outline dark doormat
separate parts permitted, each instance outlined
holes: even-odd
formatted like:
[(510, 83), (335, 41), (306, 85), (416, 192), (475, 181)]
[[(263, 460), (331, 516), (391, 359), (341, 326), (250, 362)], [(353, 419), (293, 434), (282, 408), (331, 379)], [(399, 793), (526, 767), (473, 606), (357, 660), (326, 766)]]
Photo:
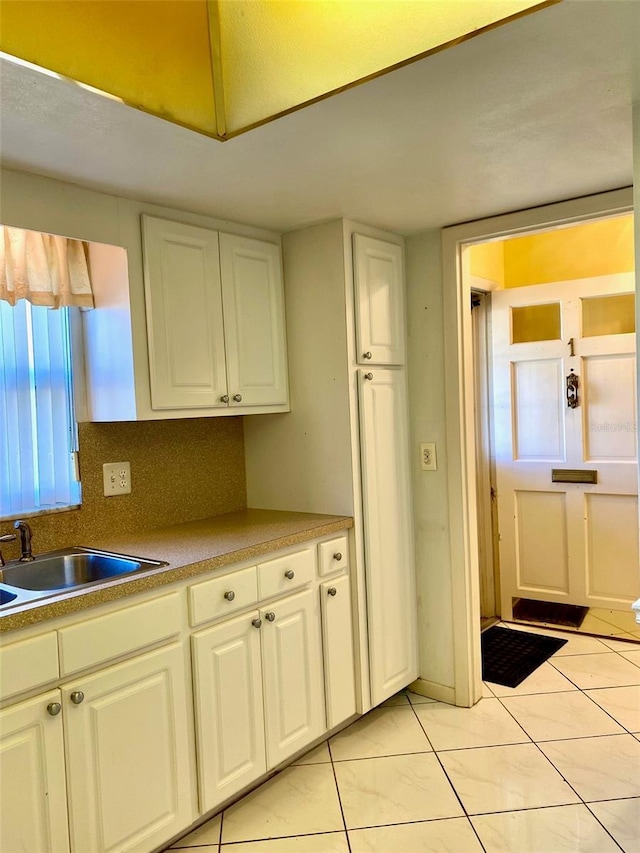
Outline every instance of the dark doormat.
[(519, 599), (513, 606), (513, 618), (523, 621), (540, 622), (576, 628), (580, 627), (588, 611), (589, 607), (525, 599)]
[(514, 630), (497, 626), (493, 626), (481, 634), (482, 662), (482, 680), (509, 687), (516, 687), (553, 654), (567, 642), (567, 640)]

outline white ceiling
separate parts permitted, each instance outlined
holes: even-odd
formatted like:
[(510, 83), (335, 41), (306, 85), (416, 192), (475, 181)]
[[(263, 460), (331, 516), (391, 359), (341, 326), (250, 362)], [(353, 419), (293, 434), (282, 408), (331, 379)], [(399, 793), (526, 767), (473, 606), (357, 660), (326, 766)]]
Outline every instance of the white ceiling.
[(281, 231), (342, 215), (405, 234), (632, 184), (631, 103), (640, 91), (640, 0), (567, 0), (224, 143), (216, 142), (70, 84), (4, 60), (0, 65), (0, 149), (5, 166), (65, 179), (100, 190)]

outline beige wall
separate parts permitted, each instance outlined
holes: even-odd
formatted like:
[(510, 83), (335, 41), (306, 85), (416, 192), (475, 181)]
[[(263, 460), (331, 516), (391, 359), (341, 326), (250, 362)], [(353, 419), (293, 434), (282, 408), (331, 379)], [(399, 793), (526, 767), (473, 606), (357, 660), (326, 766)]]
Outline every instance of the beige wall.
[[(81, 509), (38, 516), (28, 519), (34, 534), (33, 545), (34, 553), (72, 545), (90, 546), (100, 538), (230, 512), (246, 507), (243, 421), (241, 417), (94, 424), (81, 424), (79, 428), (81, 473), (83, 500)], [(102, 489), (102, 466), (104, 462), (130, 461), (132, 476), (132, 494), (105, 498)], [(3, 555), (8, 559), (19, 556), (16, 542), (3, 545)], [(12, 531), (12, 522), (0, 522), (0, 534)]]
[(414, 514), (418, 602), (419, 677), (438, 686), (453, 689), (454, 683), (453, 620), (449, 532), (443, 323), (444, 325), (441, 259), (441, 231), (432, 231), (407, 239), (406, 267), (407, 277), (408, 352), (411, 446), (415, 460), (419, 442), (436, 441), (438, 471), (426, 473), (413, 464)]

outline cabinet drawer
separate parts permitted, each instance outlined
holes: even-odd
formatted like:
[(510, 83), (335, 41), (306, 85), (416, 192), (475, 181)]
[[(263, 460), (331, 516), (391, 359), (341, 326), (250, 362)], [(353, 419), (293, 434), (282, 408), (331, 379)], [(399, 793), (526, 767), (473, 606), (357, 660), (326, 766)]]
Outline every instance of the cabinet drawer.
[(54, 680), (58, 678), (58, 652), (56, 631), (52, 632), (8, 645), (0, 649), (0, 663), (2, 698), (5, 699), (22, 692)]
[(59, 631), (60, 669), (61, 675), (67, 675), (141, 649), (177, 635), (181, 628), (181, 607), (180, 596), (177, 592), (63, 629)]
[(348, 565), (348, 540), (347, 536), (341, 536), (329, 541), (323, 542), (318, 545), (319, 567), (319, 572), (320, 576), (325, 576), (333, 573), (337, 571), (346, 569)]
[(190, 625), (196, 626), (204, 622), (234, 613), (257, 602), (258, 596), (257, 570), (255, 566), (225, 575), (190, 587), (189, 596)]
[(314, 580), (315, 574), (315, 553), (313, 549), (306, 549), (258, 565), (258, 581), (260, 600), (279, 594), (285, 593), (303, 586)]

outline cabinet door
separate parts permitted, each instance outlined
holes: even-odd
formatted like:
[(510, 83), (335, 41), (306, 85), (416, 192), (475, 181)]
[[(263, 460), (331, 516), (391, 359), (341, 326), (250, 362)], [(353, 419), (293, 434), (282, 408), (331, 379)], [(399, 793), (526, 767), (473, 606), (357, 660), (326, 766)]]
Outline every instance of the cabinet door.
[(324, 732), (325, 725), (319, 608), (316, 590), (311, 590), (277, 601), (272, 605), (261, 610), (263, 673), (268, 768), (271, 769)]
[(274, 244), (226, 234), (220, 234), (220, 255), (227, 355), (227, 371), (230, 405), (241, 406), (287, 404), (288, 398), (283, 287), (279, 247)]
[(174, 644), (70, 683), (62, 689), (67, 758), (67, 771), (71, 828), (71, 846), (75, 853), (118, 851), (146, 853), (189, 825), (195, 817), (192, 758), (193, 745), (189, 733), (185, 658), (182, 645)]
[(355, 234), (353, 238), (357, 361), (361, 363), (403, 365), (405, 360), (404, 274), (403, 269), (403, 250), (401, 246)]
[(171, 409), (227, 406), (221, 399), (226, 393), (225, 351), (217, 232), (143, 215), (145, 297), (148, 339), (152, 408), (157, 409)]
[(369, 372), (359, 371), (361, 458), (365, 544), (365, 565), (372, 702), (375, 706), (417, 678), (417, 623), (409, 463), (406, 385), (404, 371), (378, 368)]
[(324, 667), (325, 673), (325, 691), (327, 718), (327, 728), (332, 728), (345, 720), (356, 712), (356, 705), (354, 671), (353, 636), (350, 587), (350, 580), (348, 575), (343, 575), (320, 585), (320, 592)]
[(0, 849), (9, 853), (20, 851), (27, 853), (64, 853), (69, 850), (69, 843), (62, 718), (60, 714), (51, 717), (46, 708), (52, 703), (60, 703), (60, 693), (56, 690), (0, 712), (0, 787), (2, 803), (2, 813), (0, 823)]
[(192, 639), (200, 801), (200, 812), (208, 811), (249, 784), (266, 771), (260, 642), (258, 612), (254, 611), (194, 635)]

